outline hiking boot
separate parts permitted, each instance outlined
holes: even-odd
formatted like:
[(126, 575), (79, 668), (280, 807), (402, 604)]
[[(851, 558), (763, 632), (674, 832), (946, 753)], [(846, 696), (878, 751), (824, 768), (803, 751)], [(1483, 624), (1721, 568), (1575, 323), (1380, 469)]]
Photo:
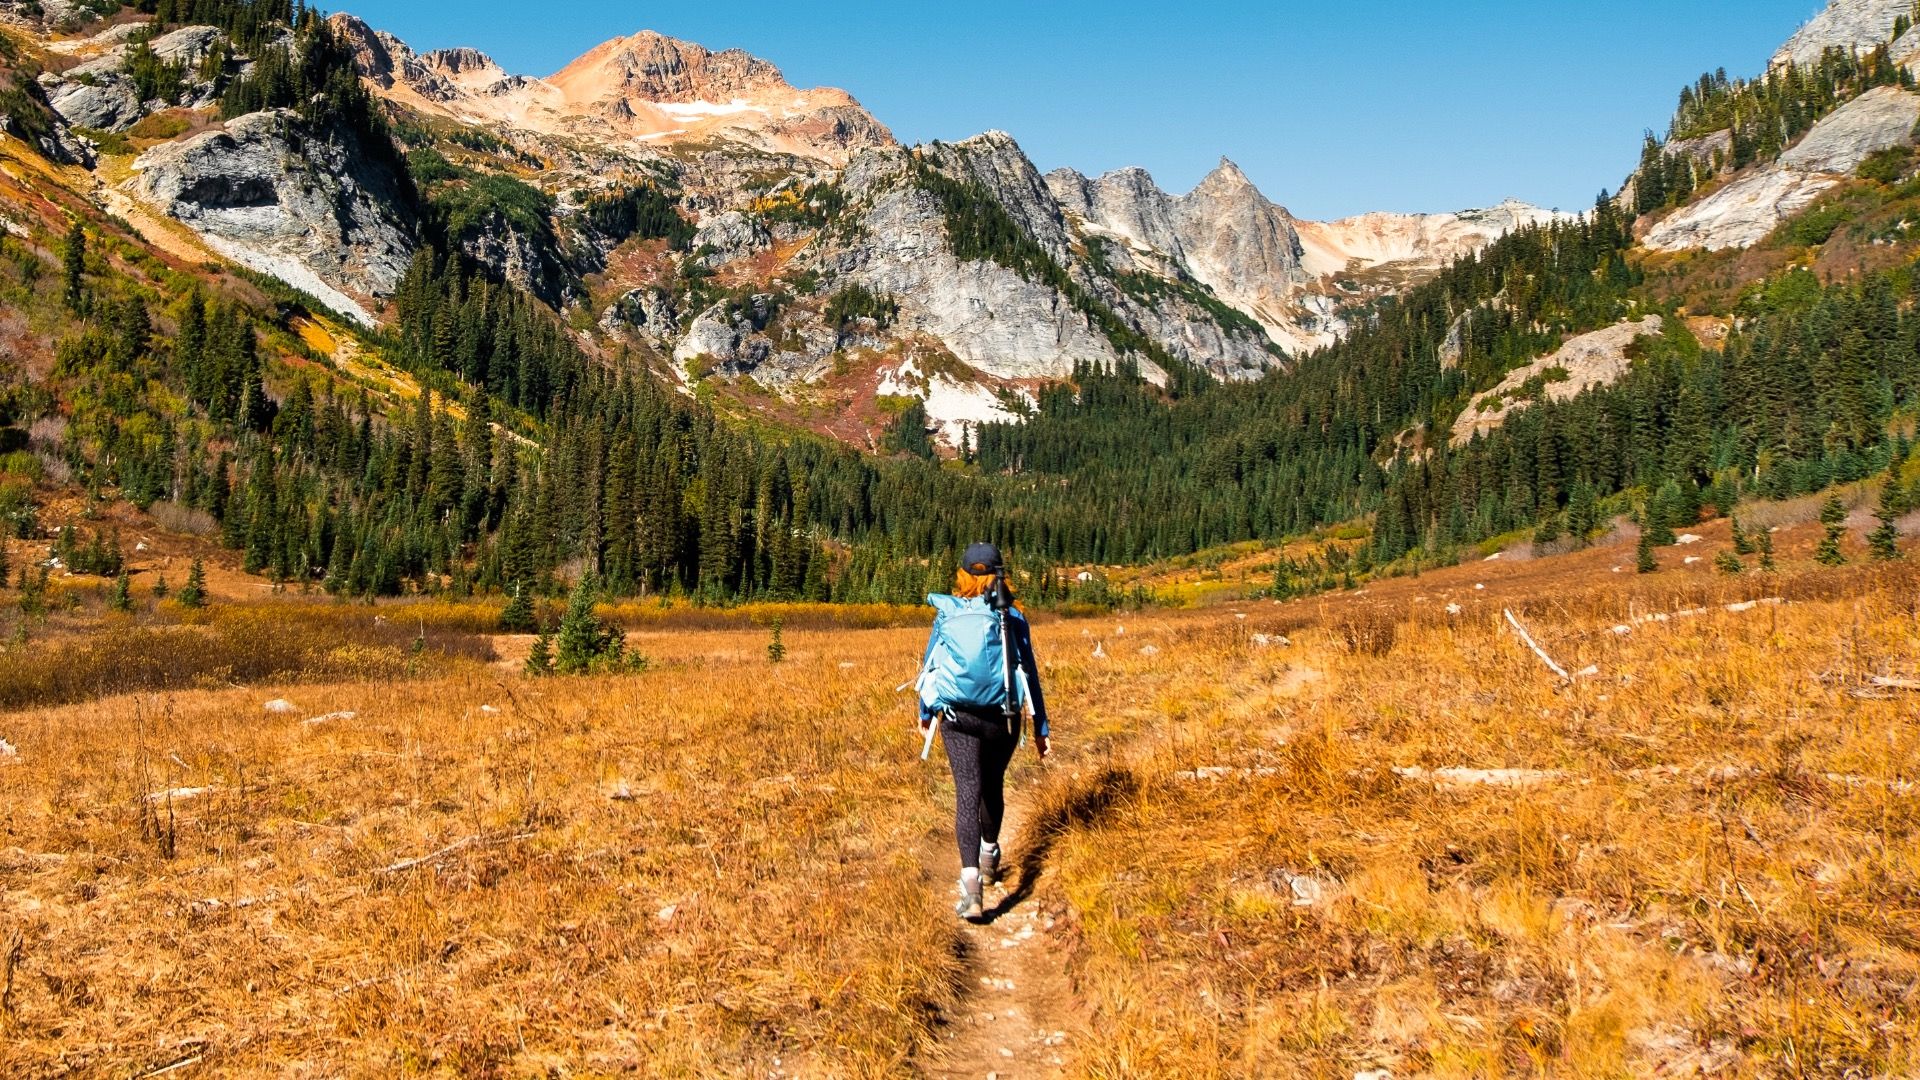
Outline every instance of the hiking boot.
[(977, 922), (984, 918), (982, 880), (979, 872), (968, 869), (962, 873), (959, 885), (960, 898), (956, 908), (956, 914), (965, 920)]
[(980, 850), (980, 872), (982, 884), (987, 887), (1000, 884), (1002, 880), (1001, 869), (1001, 848), (996, 844), (991, 845), (983, 843)]

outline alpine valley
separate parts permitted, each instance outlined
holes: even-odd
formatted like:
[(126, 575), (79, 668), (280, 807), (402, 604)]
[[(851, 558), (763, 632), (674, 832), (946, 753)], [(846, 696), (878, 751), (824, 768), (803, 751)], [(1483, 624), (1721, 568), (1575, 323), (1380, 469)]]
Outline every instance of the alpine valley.
[[(1703, 77), (1620, 194), (1577, 216), (1511, 202), (1450, 214), (1297, 220), (1226, 159), (1190, 193), (1164, 192), (1144, 170), (1040, 173), (1008, 133), (908, 147), (842, 90), (794, 88), (768, 60), (642, 32), (608, 41), (548, 78), (518, 75), (468, 48), (423, 53), (359, 20), (272, 0), (7, 1), (5, 39), (7, 285), (5, 421), (31, 467), (8, 496), (22, 536), (52, 486), (211, 518), (253, 571), (353, 594), (552, 583), (583, 564), (618, 589), (704, 595), (910, 596), (921, 560), (979, 523), (1041, 565), (1134, 562), (1374, 517), (1368, 568), (1545, 523), (1550, 541), (1598, 527), (1604, 503), (1649, 490), (1682, 504), (1725, 502), (1730, 485), (1793, 493), (1885, 464), (1888, 421), (1911, 396), (1906, 177), (1920, 101), (1905, 64), (1920, 54), (1904, 3), (1838, 0), (1751, 82)], [(1877, 314), (1839, 389), (1825, 384), (1841, 324), (1862, 304)], [(1785, 396), (1787, 414), (1754, 415), (1759, 389)]]
[[(1834, 0), (1783, 43), (1691, 81), (1576, 213), (1525, 207), (1297, 220), (1227, 161), (1183, 194), (1139, 171), (1042, 173), (1007, 133), (911, 147), (844, 91), (795, 87), (767, 60), (639, 32), (536, 79), (467, 49), (422, 52), (362, 21), (291, 0), (0, 0), (0, 1079), (375, 1077), (957, 1080), (1158, 1078), (1875, 1080), (1920, 1077), (1920, 683), (1920, 33), (1912, 0)], [(1389, 16), (1438, 68), (1462, 62), (1434, 43), (1460, 28), (1505, 86), (1569, 48), (1592, 54), (1569, 94), (1621, 94), (1640, 62), (1581, 36), (1601, 19), (1631, 48), (1781, 5), (1681, 0), (1643, 27), (1616, 5), (1541, 4), (1488, 30), (1500, 5), (1284, 5), (1370, 45)], [(1145, 10), (1163, 77), (1213, 33), (1246, 38), (1230, 4)], [(1314, 91), (1379, 95), (1376, 50), (1341, 48)], [(759, 5), (744, 17), (841, 36), (820, 5)], [(410, 0), (442, 23), (554, 8)], [(1518, 150), (1477, 164), (1495, 197)], [(1250, 94), (1244, 137), (1279, 139)], [(1463, 103), (1462, 130), (1509, 109)], [(1569, 117), (1554, 146), (1597, 137)]]

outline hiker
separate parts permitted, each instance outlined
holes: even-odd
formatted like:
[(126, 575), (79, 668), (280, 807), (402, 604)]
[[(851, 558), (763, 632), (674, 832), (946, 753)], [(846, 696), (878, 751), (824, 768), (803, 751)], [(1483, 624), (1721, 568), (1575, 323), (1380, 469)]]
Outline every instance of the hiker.
[(989, 543), (976, 543), (965, 549), (952, 597), (928, 597), (939, 612), (922, 661), (919, 729), (930, 743), (936, 726), (944, 744), (956, 789), (956, 835), (962, 866), (957, 914), (973, 922), (984, 918), (983, 888), (1001, 880), (1000, 832), (1004, 809), (1004, 777), (1021, 735), (1024, 704), (1031, 706), (1036, 750), (1042, 759), (1049, 755), (1049, 724), (1026, 619), (1008, 585), (1000, 551)]

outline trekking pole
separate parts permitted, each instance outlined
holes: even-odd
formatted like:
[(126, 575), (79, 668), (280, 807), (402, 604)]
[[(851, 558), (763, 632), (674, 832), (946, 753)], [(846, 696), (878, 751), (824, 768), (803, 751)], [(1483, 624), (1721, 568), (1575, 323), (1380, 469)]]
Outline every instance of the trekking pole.
[(929, 760), (931, 748), (933, 744), (939, 721), (937, 715), (927, 723), (922, 753), (920, 758), (923, 762)]

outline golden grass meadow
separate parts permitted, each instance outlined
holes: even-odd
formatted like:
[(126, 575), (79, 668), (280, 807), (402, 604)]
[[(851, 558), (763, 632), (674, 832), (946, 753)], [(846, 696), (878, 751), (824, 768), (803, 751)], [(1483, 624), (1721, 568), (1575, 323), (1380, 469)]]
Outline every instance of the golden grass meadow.
[[(430, 602), (372, 608), (229, 594), (196, 620), (160, 609), (109, 618), (89, 594), (57, 618), (58, 636), (1, 654), (0, 875), (0, 1076), (1071, 1077), (1908, 1076), (1920, 1071), (1920, 692), (1920, 572), (1907, 563), (1813, 569), (1808, 528), (1782, 532), (1782, 573), (1725, 577), (1697, 564), (1632, 575), (1630, 549), (1463, 566), (1311, 600), (1038, 621), (1035, 636), (1055, 717), (1057, 757), (1018, 757), (1011, 796), (1013, 886), (992, 926), (967, 928), (951, 917), (950, 784), (939, 762), (922, 763), (904, 694), (925, 630), (909, 613), (792, 614), (779, 664), (753, 619), (617, 611), (651, 665), (640, 675), (524, 679), (524, 640), (489, 637), (480, 614)], [(1571, 678), (1552, 673), (1506, 620), (1508, 610)], [(1708, 525), (1700, 555), (1726, 544)]]

